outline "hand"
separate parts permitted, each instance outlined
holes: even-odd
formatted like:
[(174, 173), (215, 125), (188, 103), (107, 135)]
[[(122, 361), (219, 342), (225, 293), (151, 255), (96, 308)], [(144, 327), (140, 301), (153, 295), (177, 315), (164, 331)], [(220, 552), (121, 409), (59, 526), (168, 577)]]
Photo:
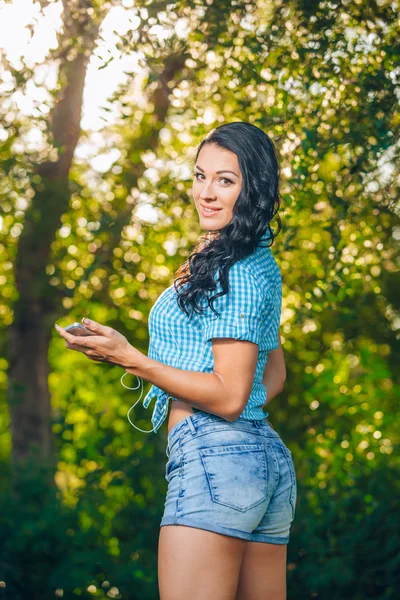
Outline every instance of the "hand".
[(134, 365), (134, 356), (135, 352), (141, 354), (128, 342), (127, 338), (112, 328), (100, 324), (92, 320), (84, 319), (82, 321), (86, 328), (97, 334), (92, 336), (76, 336), (69, 333), (57, 325), (55, 326), (57, 331), (66, 341), (66, 347), (73, 350), (80, 351), (93, 360), (103, 362), (110, 362), (126, 369), (126, 365), (132, 368)]

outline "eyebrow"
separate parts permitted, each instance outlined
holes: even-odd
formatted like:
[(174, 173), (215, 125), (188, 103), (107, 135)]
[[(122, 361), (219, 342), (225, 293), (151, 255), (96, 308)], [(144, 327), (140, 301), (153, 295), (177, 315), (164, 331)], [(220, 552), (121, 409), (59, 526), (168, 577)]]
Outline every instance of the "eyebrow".
[[(221, 171), (216, 171), (217, 174), (226, 173), (231, 173), (237, 177), (239, 178), (239, 176), (234, 172), (230, 170), (219, 170)], [(198, 165), (195, 166), (204, 173), (205, 171)]]

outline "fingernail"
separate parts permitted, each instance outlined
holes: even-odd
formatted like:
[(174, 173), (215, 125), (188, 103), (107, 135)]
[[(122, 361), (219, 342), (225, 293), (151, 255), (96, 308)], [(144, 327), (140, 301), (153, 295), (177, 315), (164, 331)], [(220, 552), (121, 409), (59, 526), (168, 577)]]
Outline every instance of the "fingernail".
[(84, 324), (89, 324), (90, 322), (87, 318), (83, 318), (82, 321)]
[(55, 328), (58, 329), (59, 329), (59, 327), (56, 323), (55, 325)]

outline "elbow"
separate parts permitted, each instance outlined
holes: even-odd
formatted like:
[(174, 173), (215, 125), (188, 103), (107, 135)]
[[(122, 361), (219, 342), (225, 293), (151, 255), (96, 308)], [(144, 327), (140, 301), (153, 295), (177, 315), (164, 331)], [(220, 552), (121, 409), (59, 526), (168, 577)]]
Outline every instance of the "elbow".
[(235, 421), (238, 417), (241, 411), (239, 412), (231, 407), (230, 406), (228, 410), (225, 409), (222, 413), (218, 414), (225, 420), (231, 422)]
[[(222, 391), (218, 390), (218, 397), (223, 399), (223, 404), (218, 407), (219, 411), (214, 413), (220, 417), (227, 421), (231, 422), (235, 421), (242, 411), (243, 409), (242, 407), (238, 413), (238, 401), (236, 397), (234, 397), (230, 390), (225, 390), (223, 387)], [(224, 381), (221, 375), (214, 370), (214, 374), (220, 382), (220, 385), (224, 386)], [(225, 402), (227, 397), (231, 399), (229, 402)]]
[[(248, 397), (246, 397), (246, 400), (241, 399), (239, 403), (236, 404), (236, 409), (234, 406), (230, 408), (229, 412), (222, 417), (231, 422), (235, 421), (242, 413), (248, 401)], [(286, 376), (280, 381), (278, 390), (274, 393), (273, 397), (278, 394), (282, 392), (285, 386)]]
[(240, 415), (240, 413), (230, 413), (229, 416), (226, 416), (225, 419), (226, 420), (229, 422), (234, 422)]
[(219, 412), (219, 416), (225, 420), (231, 422), (235, 421), (240, 415), (244, 408), (243, 402), (240, 405), (236, 402), (232, 402), (227, 406), (222, 407)]
[(240, 415), (242, 411), (238, 412), (232, 412), (232, 411), (227, 415), (226, 414), (225, 419), (230, 422), (234, 422)]
[(247, 397), (244, 403), (242, 399), (239, 403), (233, 404), (233, 405), (228, 413), (225, 417), (225, 419), (231, 422), (235, 421), (241, 414), (243, 411), (247, 403), (248, 399)]
[[(235, 421), (242, 413), (247, 403), (249, 398), (247, 396), (246, 399), (240, 398), (236, 403), (232, 402), (232, 403), (228, 408), (223, 411), (225, 412), (219, 416), (230, 422)], [(274, 396), (282, 392), (284, 388), (286, 379), (286, 373), (284, 378), (280, 379), (279, 389), (275, 392), (273, 396)]]

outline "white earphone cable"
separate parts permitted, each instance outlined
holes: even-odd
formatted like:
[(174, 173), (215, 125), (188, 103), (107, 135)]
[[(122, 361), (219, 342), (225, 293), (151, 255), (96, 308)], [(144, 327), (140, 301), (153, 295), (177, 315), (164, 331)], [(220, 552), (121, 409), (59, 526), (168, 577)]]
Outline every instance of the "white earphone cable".
[[(149, 430), (144, 430), (136, 426), (131, 420), (129, 415), (131, 411), (138, 403), (142, 397), (143, 391), (143, 379), (136, 376), (135, 377), (140, 380), (139, 385), (134, 388), (129, 387), (127, 386), (123, 383), (123, 379), (128, 373), (129, 372), (125, 372), (122, 376), (120, 380), (122, 385), (127, 389), (132, 390), (136, 390), (140, 385), (141, 387), (141, 392), (140, 396), (136, 402), (132, 405), (128, 411), (127, 416), (128, 420), (132, 426), (136, 428), (138, 430), (145, 433), (151, 433), (156, 430), (154, 426), (153, 429)], [(164, 410), (160, 418), (160, 420), (162, 420), (165, 412), (166, 406), (164, 406)]]

